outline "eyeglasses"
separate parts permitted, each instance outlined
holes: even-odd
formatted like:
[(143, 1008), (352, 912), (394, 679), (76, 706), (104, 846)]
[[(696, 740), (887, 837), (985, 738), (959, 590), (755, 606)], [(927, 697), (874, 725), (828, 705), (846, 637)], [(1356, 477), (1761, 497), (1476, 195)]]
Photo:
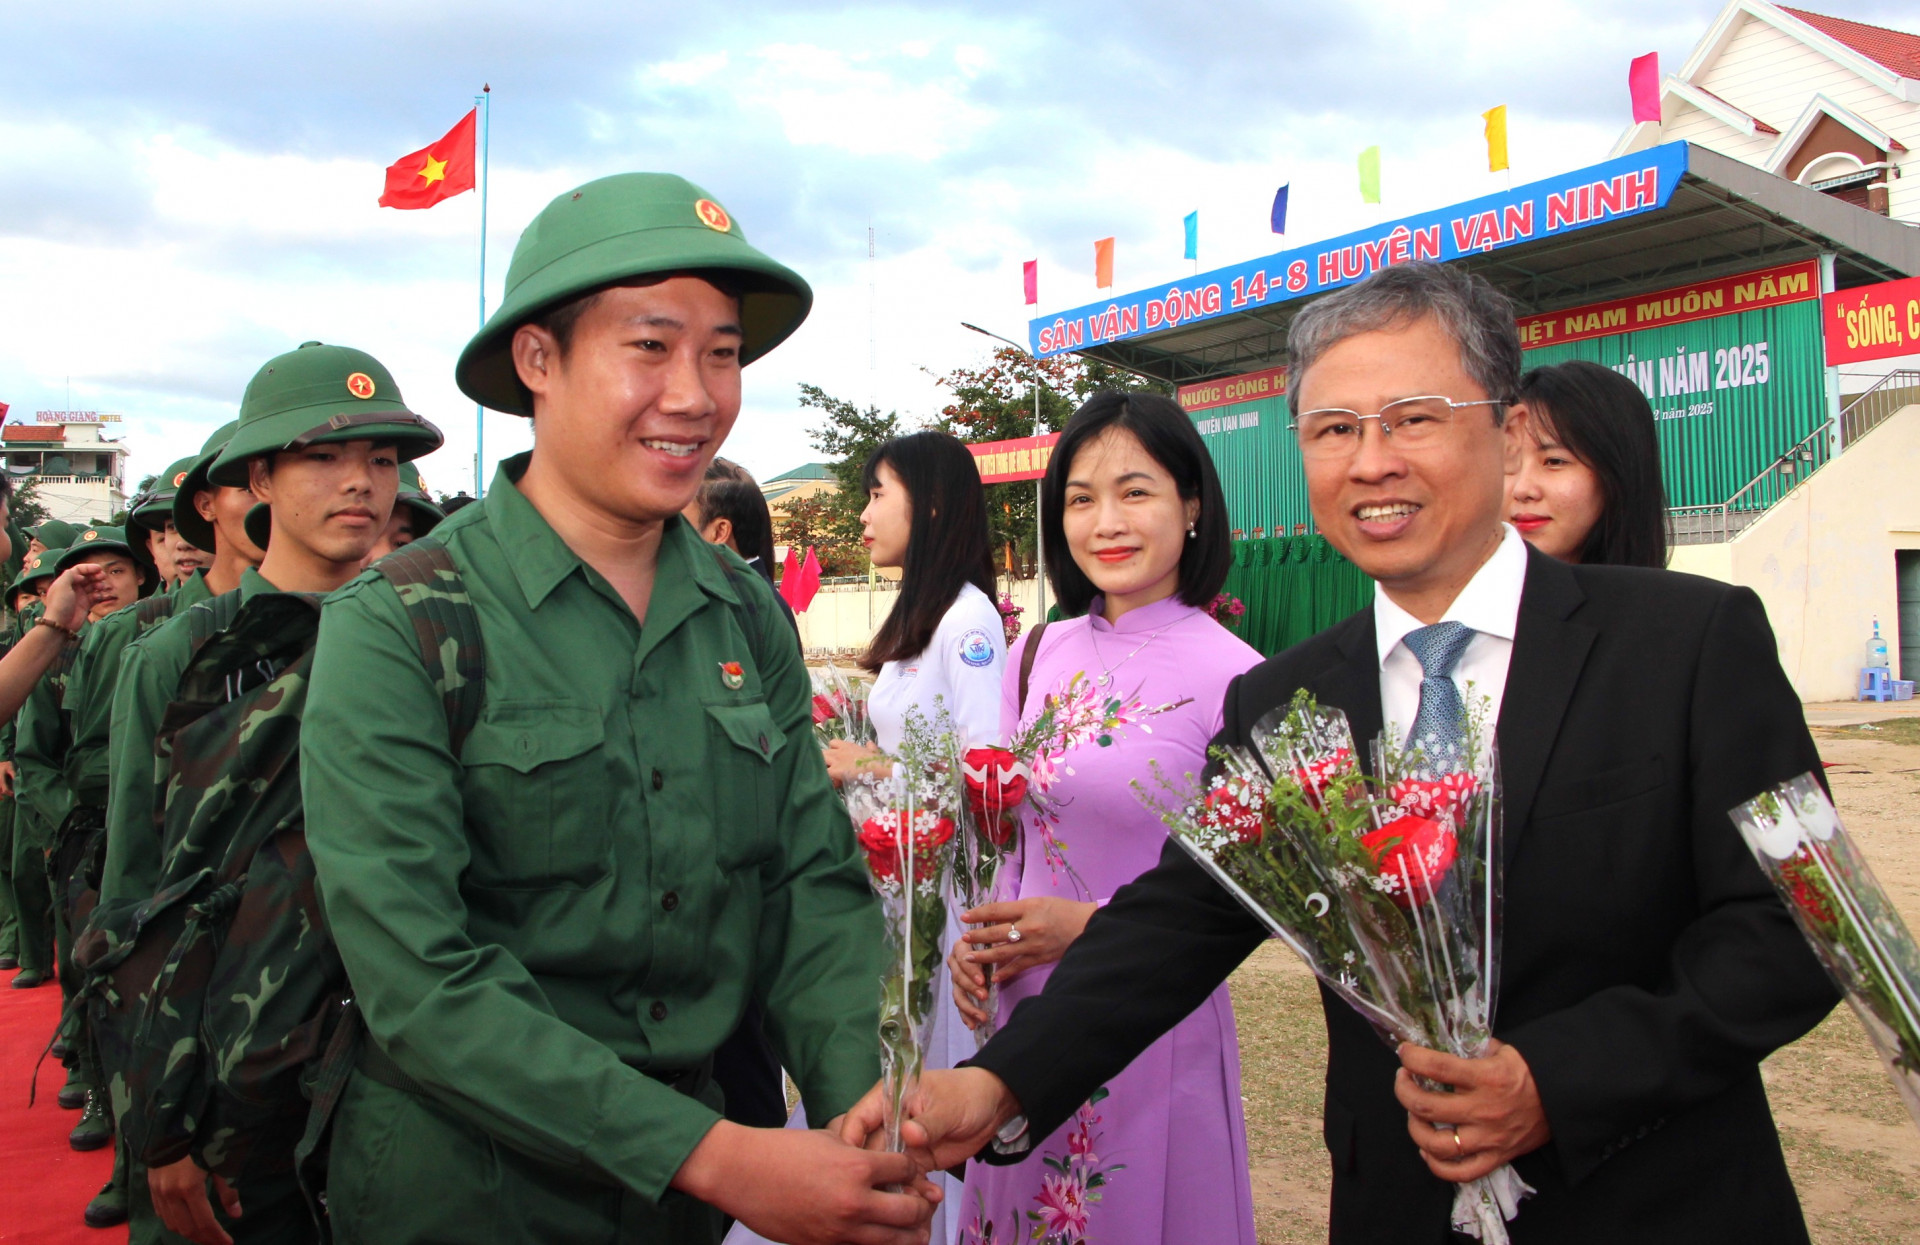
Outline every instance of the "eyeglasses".
[(1423, 395), (1401, 399), (1384, 406), (1377, 414), (1365, 415), (1345, 408), (1322, 408), (1301, 412), (1288, 428), (1297, 434), (1303, 458), (1316, 459), (1344, 458), (1358, 452), (1364, 420), (1379, 420), (1381, 432), (1402, 450), (1417, 450), (1440, 441), (1456, 410), (1483, 405), (1502, 408), (1509, 404), (1502, 400), (1452, 401), (1440, 395)]

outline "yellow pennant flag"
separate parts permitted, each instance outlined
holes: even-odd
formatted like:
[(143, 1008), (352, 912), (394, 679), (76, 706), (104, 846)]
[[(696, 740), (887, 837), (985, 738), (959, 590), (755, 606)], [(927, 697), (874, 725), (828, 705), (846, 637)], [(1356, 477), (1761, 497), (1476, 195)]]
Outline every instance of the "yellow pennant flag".
[(1507, 131), (1507, 109), (1504, 104), (1488, 110), (1483, 114), (1490, 172), (1509, 169)]

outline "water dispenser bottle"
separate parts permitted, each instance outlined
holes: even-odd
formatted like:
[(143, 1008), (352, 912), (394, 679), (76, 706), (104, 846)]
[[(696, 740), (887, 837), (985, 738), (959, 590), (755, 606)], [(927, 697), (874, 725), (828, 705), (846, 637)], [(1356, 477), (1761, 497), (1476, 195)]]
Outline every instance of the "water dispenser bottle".
[(1889, 666), (1889, 648), (1887, 642), (1881, 635), (1877, 617), (1873, 623), (1873, 634), (1866, 644), (1864, 666), (1869, 668)]

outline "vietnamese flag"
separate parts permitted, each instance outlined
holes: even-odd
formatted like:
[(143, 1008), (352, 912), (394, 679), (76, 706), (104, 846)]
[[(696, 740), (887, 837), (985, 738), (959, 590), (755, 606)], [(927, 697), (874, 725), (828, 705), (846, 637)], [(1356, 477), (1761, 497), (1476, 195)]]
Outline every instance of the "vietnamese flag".
[(387, 169), (384, 191), (378, 202), (380, 206), (401, 209), (424, 209), (475, 187), (475, 166), (476, 110), (471, 110), (442, 138), (425, 148), (401, 158)]

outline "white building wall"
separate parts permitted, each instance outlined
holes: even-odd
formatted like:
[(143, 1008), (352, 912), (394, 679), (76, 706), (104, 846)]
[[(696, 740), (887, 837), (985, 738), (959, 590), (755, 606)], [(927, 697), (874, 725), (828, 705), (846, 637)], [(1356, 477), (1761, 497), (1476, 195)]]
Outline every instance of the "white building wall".
[(1765, 604), (1783, 666), (1804, 702), (1852, 700), (1874, 618), (1895, 653), (1899, 647), (1895, 550), (1920, 549), (1920, 489), (1914, 485), (1915, 464), (1920, 464), (1920, 404), (1898, 412), (1812, 476), (1731, 543), (1677, 547), (1669, 569), (1700, 574), (1753, 588)]

